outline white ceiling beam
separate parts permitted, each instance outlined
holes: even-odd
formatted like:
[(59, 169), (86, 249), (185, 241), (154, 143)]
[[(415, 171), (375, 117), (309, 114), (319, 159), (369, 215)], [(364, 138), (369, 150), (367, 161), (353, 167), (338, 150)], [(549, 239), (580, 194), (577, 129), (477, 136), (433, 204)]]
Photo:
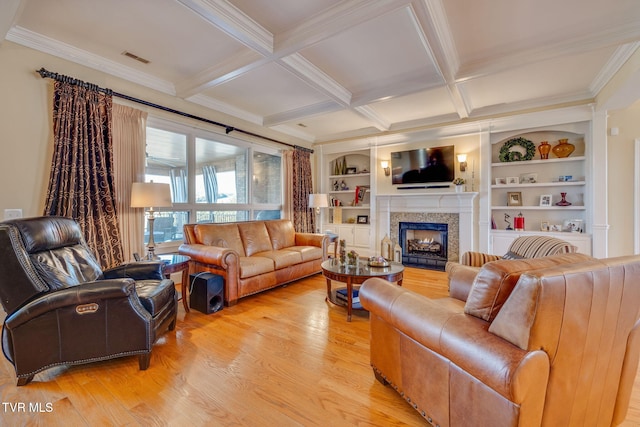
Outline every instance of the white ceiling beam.
[(293, 28), (275, 36), (275, 51), (283, 55), (287, 55), (305, 48), (347, 30), (409, 4), (411, 0), (379, 0), (375, 1), (365, 0), (352, 0), (341, 2)]
[(368, 106), (355, 107), (354, 110), (356, 112), (371, 122), (374, 127), (381, 131), (386, 131), (390, 129), (391, 123), (384, 119), (379, 115), (375, 111), (375, 110)]
[(245, 73), (255, 69), (271, 61), (252, 50), (244, 49), (243, 51), (228, 58), (224, 61), (204, 70), (188, 79), (176, 85), (177, 95), (184, 98), (192, 96), (205, 90), (233, 79)]
[(351, 102), (352, 94), (345, 88), (298, 53), (287, 56), (280, 59), (280, 63), (291, 72), (300, 78), (308, 85), (312, 87), (331, 98), (336, 102), (344, 106), (348, 106)]
[(248, 47), (262, 54), (267, 56), (273, 53), (274, 47), (274, 39), (272, 34), (259, 24), (240, 10), (226, 0), (177, 0), (186, 7), (199, 15), (207, 21)]
[(487, 52), (480, 60), (472, 61), (462, 64), (456, 77), (456, 81), (463, 81), (522, 67), (527, 64), (540, 63), (551, 59), (585, 53), (625, 43), (629, 43), (640, 39), (640, 27), (636, 24), (634, 25), (622, 26), (604, 31), (594, 32), (578, 37), (564, 39), (560, 43), (540, 45), (532, 49), (524, 49), (510, 54), (502, 47), (494, 52)]
[(444, 80), (452, 102), (459, 118), (463, 119), (469, 117), (471, 110), (470, 103), (456, 83), (456, 74), (459, 67), (459, 59), (442, 0), (423, 0), (414, 2), (412, 9), (415, 15), (417, 31), (423, 36), (437, 67)]
[(296, 121), (301, 121), (305, 119), (316, 115), (330, 113), (344, 109), (345, 108), (333, 101), (330, 100), (303, 107), (279, 113), (264, 117), (263, 122), (265, 126), (272, 127), (281, 124)]

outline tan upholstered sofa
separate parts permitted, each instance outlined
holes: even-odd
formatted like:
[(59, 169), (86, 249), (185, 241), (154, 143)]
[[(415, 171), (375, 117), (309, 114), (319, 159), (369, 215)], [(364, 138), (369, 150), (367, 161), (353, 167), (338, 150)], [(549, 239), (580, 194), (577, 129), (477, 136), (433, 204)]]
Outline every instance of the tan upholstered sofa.
[(271, 220), (230, 223), (222, 223), (188, 224), (184, 226), (184, 235), (185, 243), (180, 246), (179, 253), (190, 256), (190, 273), (206, 271), (221, 275), (225, 280), (225, 305), (233, 305), (241, 298), (311, 275), (321, 271), (321, 262), (326, 259), (328, 239), (326, 235), (309, 233), (299, 233), (294, 230), (292, 222), (288, 220)]
[(575, 253), (534, 259), (496, 261), (485, 264), (475, 278), (465, 301), (454, 298), (430, 299), (380, 279), (368, 279), (360, 289), (360, 302), (370, 312), (371, 342), (371, 363), (377, 378), (384, 384), (391, 384), (430, 424), (442, 426), (548, 426), (619, 425), (625, 418), (637, 369), (640, 350), (640, 256), (599, 260)]

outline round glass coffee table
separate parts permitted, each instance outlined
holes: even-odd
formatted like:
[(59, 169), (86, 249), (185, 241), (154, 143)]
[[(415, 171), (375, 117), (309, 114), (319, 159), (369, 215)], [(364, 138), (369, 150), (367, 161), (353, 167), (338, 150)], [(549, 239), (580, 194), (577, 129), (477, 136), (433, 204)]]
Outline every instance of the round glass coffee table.
[(359, 261), (358, 266), (348, 266), (342, 265), (335, 257), (326, 261), (321, 264), (322, 271), (327, 281), (327, 301), (339, 305), (336, 299), (332, 298), (332, 281), (342, 282), (346, 284), (346, 293), (347, 321), (351, 321), (353, 306), (352, 296), (353, 294), (353, 285), (361, 284), (366, 280), (373, 277), (378, 277), (393, 282), (397, 282), (398, 286), (402, 285), (404, 266), (399, 263), (390, 262), (388, 267), (379, 267), (369, 266), (367, 261)]

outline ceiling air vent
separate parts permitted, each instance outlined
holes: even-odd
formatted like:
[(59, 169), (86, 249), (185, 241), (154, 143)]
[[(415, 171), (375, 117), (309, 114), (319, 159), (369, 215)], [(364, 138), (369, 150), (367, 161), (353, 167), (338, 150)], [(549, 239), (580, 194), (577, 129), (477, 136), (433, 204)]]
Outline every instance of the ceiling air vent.
[(127, 51), (122, 52), (123, 55), (138, 61), (142, 63), (146, 64), (150, 63), (150, 61), (146, 59)]

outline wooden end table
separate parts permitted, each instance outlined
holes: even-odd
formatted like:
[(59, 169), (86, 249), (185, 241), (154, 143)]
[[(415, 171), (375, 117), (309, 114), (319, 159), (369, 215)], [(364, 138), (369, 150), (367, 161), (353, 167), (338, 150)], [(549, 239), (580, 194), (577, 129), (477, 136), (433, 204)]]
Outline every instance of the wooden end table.
[(334, 258), (323, 262), (321, 265), (322, 271), (327, 281), (327, 301), (337, 304), (331, 297), (332, 289), (332, 280), (346, 284), (347, 292), (347, 321), (350, 322), (353, 308), (352, 300), (353, 290), (353, 285), (361, 284), (366, 280), (373, 277), (378, 277), (393, 282), (397, 282), (398, 286), (402, 286), (404, 266), (399, 263), (390, 262), (388, 267), (377, 267), (369, 266), (367, 261), (359, 261), (359, 266), (345, 266), (340, 264), (339, 260)]
[(182, 272), (181, 287), (181, 297), (185, 311), (186, 313), (190, 312), (188, 301), (189, 270), (189, 265), (190, 257), (184, 255), (174, 254), (165, 254), (161, 255), (157, 255), (164, 264), (163, 273), (167, 279), (172, 273)]

